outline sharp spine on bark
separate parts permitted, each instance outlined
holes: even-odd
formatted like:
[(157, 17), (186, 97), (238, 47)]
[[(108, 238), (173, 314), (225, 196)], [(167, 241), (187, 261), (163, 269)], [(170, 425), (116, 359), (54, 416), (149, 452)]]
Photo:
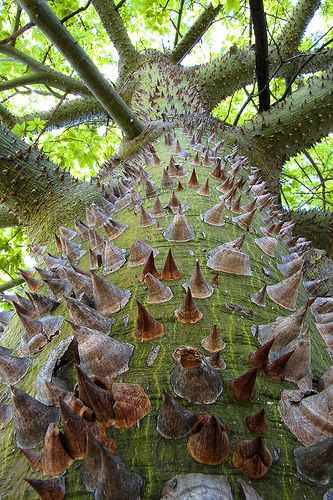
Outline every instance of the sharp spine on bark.
[(173, 296), (171, 289), (165, 285), (150, 273), (145, 274), (145, 282), (147, 286), (149, 294), (145, 301), (148, 303), (163, 303), (169, 301)]
[(234, 399), (240, 402), (244, 403), (248, 403), (254, 400), (255, 394), (255, 385), (257, 373), (257, 368), (253, 368), (253, 369), (247, 372), (243, 375), (235, 379), (232, 379), (229, 383), (229, 388), (232, 395)]
[(265, 284), (259, 291), (251, 295), (250, 300), (257, 305), (261, 307), (265, 307), (265, 298), (267, 285)]
[(132, 293), (128, 290), (123, 290), (115, 286), (111, 283), (105, 279), (92, 272), (91, 275), (92, 279), (93, 291), (93, 295), (95, 303), (96, 309), (101, 313), (107, 315), (113, 314), (123, 308), (128, 302)]
[(58, 422), (59, 418), (59, 413), (56, 408), (48, 407), (20, 389), (11, 386), (12, 393), (13, 415), (17, 446), (25, 448), (32, 448), (38, 445), (44, 438), (48, 427), (51, 422)]
[(204, 338), (201, 342), (202, 346), (208, 351), (212, 353), (218, 352), (225, 349), (226, 345), (224, 341), (222, 339), (218, 332), (217, 325), (214, 325), (208, 337)]
[(63, 500), (65, 496), (66, 491), (65, 484), (65, 475), (57, 477), (50, 479), (44, 479), (46, 480), (31, 478), (24, 478), (27, 483), (36, 491), (42, 500)]
[(293, 311), (295, 310), (298, 294), (302, 281), (303, 275), (302, 271), (299, 271), (282, 281), (274, 285), (267, 286), (267, 294), (270, 299), (285, 309)]
[(188, 451), (194, 460), (200, 463), (208, 465), (221, 465), (227, 461), (230, 453), (230, 447), (229, 440), (225, 425), (217, 416), (207, 413), (201, 413), (196, 416), (187, 444)]
[(7, 385), (14, 385), (25, 376), (32, 362), (29, 358), (24, 357), (24, 358), (15, 357), (11, 355), (5, 350), (0, 346), (0, 377), (3, 383)]
[(272, 464), (272, 456), (260, 437), (257, 437), (252, 440), (241, 441), (235, 446), (233, 457), (233, 465), (247, 476), (253, 479), (258, 479), (266, 475)]
[(154, 257), (159, 254), (159, 250), (153, 248), (148, 244), (142, 240), (138, 240), (130, 246), (130, 257), (128, 263), (128, 267), (133, 267), (145, 264), (151, 252), (153, 252)]
[(163, 391), (162, 401), (159, 414), (157, 418), (157, 431), (164, 437), (170, 439), (178, 439), (188, 435), (192, 428), (194, 422), (195, 414), (185, 409), (172, 398), (164, 388)]
[(191, 240), (195, 238), (195, 232), (190, 226), (187, 220), (185, 215), (183, 214), (182, 210), (178, 210), (180, 211), (174, 215), (174, 218), (170, 225), (168, 226), (163, 234), (164, 238), (168, 241), (179, 242), (186, 242)]
[(61, 435), (58, 430), (55, 423), (50, 423), (47, 430), (44, 440), (44, 448), (42, 452), (34, 452), (22, 449), (23, 453), (27, 456), (28, 460), (32, 462), (32, 467), (35, 469), (42, 469), (44, 475), (57, 476), (62, 473), (73, 464), (74, 460), (68, 455), (62, 443)]
[(113, 318), (110, 318), (90, 307), (84, 304), (78, 300), (67, 297), (64, 298), (66, 304), (69, 309), (72, 320), (76, 323), (83, 326), (100, 331), (104, 333), (109, 333), (115, 321)]
[(250, 430), (251, 433), (258, 435), (262, 435), (266, 434), (268, 430), (267, 427), (265, 420), (265, 413), (264, 408), (254, 415), (248, 416), (245, 419), (245, 423), (246, 427)]
[(176, 394), (190, 402), (201, 404), (207, 404), (215, 402), (218, 397), (221, 393), (223, 389), (222, 381), (217, 371), (211, 367), (200, 351), (192, 347), (182, 346), (174, 352), (173, 356), (178, 365), (171, 371), (171, 384)]
[(182, 275), (183, 273), (177, 267), (173, 257), (172, 250), (173, 249), (169, 248), (165, 263), (163, 269), (161, 273), (161, 279), (170, 281), (179, 279)]
[(108, 378), (112, 379), (128, 370), (128, 364), (133, 352), (133, 346), (128, 343), (120, 342), (99, 331), (71, 323), (72, 328), (73, 327), (78, 345), (78, 351), (80, 359), (80, 366), (86, 372), (88, 376), (93, 376), (103, 378)]
[(175, 311), (175, 316), (178, 322), (189, 324), (196, 323), (201, 320), (203, 316), (202, 314), (193, 301), (192, 296), (191, 290), (188, 286), (186, 293), (184, 301), (182, 306)]
[(182, 284), (186, 291), (189, 287), (193, 298), (207, 298), (211, 296), (214, 292), (214, 288), (209, 284), (205, 278), (203, 273), (200, 267), (199, 261), (197, 260), (193, 271), (188, 281)]
[(133, 334), (134, 338), (142, 341), (147, 340), (151, 340), (162, 337), (165, 333), (163, 324), (157, 321), (153, 318), (139, 301), (135, 301), (137, 302), (138, 312), (137, 324)]
[(311, 481), (321, 485), (328, 484), (332, 476), (333, 466), (333, 437), (322, 441), (314, 445), (306, 447), (299, 447), (294, 450), (294, 459), (297, 470), (302, 476)]
[(141, 282), (145, 281), (145, 277), (147, 273), (148, 273), (152, 274), (155, 278), (160, 279), (161, 275), (157, 270), (155, 264), (154, 255), (153, 251), (151, 251), (144, 265), (141, 276), (140, 280)]

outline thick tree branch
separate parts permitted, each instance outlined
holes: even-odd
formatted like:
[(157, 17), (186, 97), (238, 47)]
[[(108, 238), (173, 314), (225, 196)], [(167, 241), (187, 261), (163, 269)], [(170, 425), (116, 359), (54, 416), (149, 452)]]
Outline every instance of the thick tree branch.
[[(88, 122), (95, 121), (93, 122), (101, 121), (105, 122), (108, 118), (108, 115), (103, 107), (93, 98), (87, 99), (76, 99), (63, 104), (62, 105), (53, 116), (46, 129), (48, 131), (65, 127), (77, 125)], [(16, 118), (17, 123), (24, 123), (38, 118), (47, 122), (53, 113), (55, 108), (50, 109), (52, 110), (47, 111), (30, 113)]]
[(299, 0), (288, 19), (287, 23), (285, 24), (277, 41), (277, 46), (278, 44), (280, 54), (283, 59), (288, 58), (295, 54), (302, 39), (305, 31), (308, 25), (319, 6), (321, 0)]
[[(209, 109), (213, 109), (217, 104), (234, 92), (252, 83), (255, 66), (255, 51), (251, 48), (241, 49), (233, 48), (227, 54), (208, 63), (191, 68), (187, 71), (192, 71), (199, 82), (206, 97), (206, 102)], [(328, 67), (333, 65), (333, 48), (329, 48), (322, 51), (311, 51), (297, 54), (281, 63), (277, 53), (270, 53), (269, 70), (269, 78), (281, 77), (288, 78), (296, 74), (299, 76), (306, 73), (326, 70)]]
[(121, 17), (118, 11), (118, 7), (116, 7), (113, 0), (93, 0), (93, 4), (111, 41), (114, 45), (119, 55), (119, 69), (120, 73), (130, 71), (138, 62), (139, 56), (130, 39)]
[(263, 0), (250, 0), (250, 5), (251, 17), (254, 29), (255, 37), (256, 65), (256, 77), (258, 86), (259, 98), (259, 112), (266, 111), (270, 108), (269, 74), (268, 55), (267, 26), (263, 3)]
[(79, 81), (65, 75), (56, 72), (48, 71), (44, 71), (25, 75), (24, 76), (0, 82), (0, 92), (3, 91), (8, 90), (22, 86), (36, 84), (42, 84), (75, 94), (87, 95), (91, 95), (91, 94), (87, 87)]
[(140, 120), (136, 117), (111, 84), (106, 79), (79, 45), (77, 42), (66, 29), (48, 6), (45, 0), (19, 0), (19, 4), (28, 14), (31, 19), (44, 33), (54, 44), (62, 54), (69, 62), (85, 83), (95, 97), (125, 133), (128, 138), (133, 138), (140, 134), (143, 129), (143, 125)]
[(15, 226), (19, 224), (18, 220), (13, 213), (11, 213), (9, 208), (5, 205), (4, 204), (0, 204), (0, 228), (11, 227)]
[(3, 283), (4, 284), (0, 284), (0, 293), (1, 293), (7, 290), (11, 289), (24, 283), (24, 279), (20, 277), (18, 277)]
[(175, 49), (170, 52), (169, 57), (173, 63), (180, 63), (183, 59), (192, 49), (200, 40), (205, 33), (209, 28), (216, 17), (220, 11), (222, 7), (221, 6), (213, 7), (211, 3), (200, 15), (185, 34), (178, 44)]
[(269, 112), (264, 113), (242, 128), (240, 143), (246, 144), (251, 153), (252, 161), (258, 161), (266, 171), (267, 175), (276, 180), (278, 176), (278, 167), (295, 154), (309, 147), (333, 130), (333, 88), (332, 73), (324, 77), (312, 77), (305, 85), (295, 92), (282, 103), (278, 103), (271, 107)]
[[(21, 7), (17, 6), (17, 9), (14, 24), (13, 30), (13, 34), (19, 29), (21, 17), (22, 10)], [(10, 45), (14, 46), (16, 42), (16, 39), (15, 39), (10, 42), (9, 41)]]
[(294, 234), (299, 234), (313, 241), (315, 247), (325, 250), (332, 259), (333, 257), (333, 212), (317, 210), (311, 210), (309, 211), (302, 210), (296, 211), (288, 212), (288, 216), (295, 224)]
[(42, 71), (51, 70), (47, 66), (28, 55), (28, 54), (24, 53), (15, 47), (8, 45), (0, 45), (0, 52), (10, 57), (10, 59), (14, 60), (23, 64), (32, 70), (37, 72)]
[(294, 73), (289, 79), (288, 77), (288, 83), (286, 87), (285, 93), (283, 95), (279, 100), (282, 101), (284, 100), (286, 96), (290, 94), (291, 88), (298, 75), (298, 72), (300, 72), (306, 67), (308, 67), (308, 65), (311, 61), (313, 59), (328, 45), (333, 41), (333, 39), (330, 39), (317, 50), (310, 55), (306, 58), (304, 60), (297, 70)]
[(180, 34), (181, 19), (182, 19), (183, 12), (185, 1), (186, 0), (180, 0), (179, 9), (177, 19), (177, 23), (175, 27), (175, 31), (174, 47), (176, 47), (178, 43), (178, 41)]
[[(74, 78), (65, 75), (52, 69), (46, 65), (38, 61), (14, 47), (9, 45), (0, 46), (0, 53), (6, 54), (8, 56), (12, 59), (23, 64), (33, 71), (36, 74), (40, 75), (42, 79), (47, 80), (47, 84), (63, 90), (70, 90), (74, 93), (86, 96), (91, 95), (91, 94), (85, 84)], [(30, 75), (27, 75), (23, 78), (34, 78)], [(10, 85), (9, 81), (2, 84), (5, 85)], [(32, 83), (45, 83), (43, 82), (29, 82)], [(7, 87), (11, 89), (15, 87)], [(48, 76), (41, 76), (43, 74)], [(5, 88), (1, 89), (5, 91)]]
[[(34, 235), (37, 239), (39, 232), (45, 230), (44, 221), (48, 230), (54, 231), (57, 225), (65, 223), (64, 218), (69, 221), (73, 219), (72, 211), (81, 210), (95, 199), (100, 197), (99, 191), (92, 185), (77, 181), (66, 172), (61, 170), (47, 159), (37, 148), (29, 146), (18, 137), (0, 124), (0, 201), (6, 205), (13, 215), (26, 225), (27, 230), (30, 234), (34, 231)], [(66, 204), (70, 209), (66, 211)], [(39, 216), (40, 223), (36, 222)]]

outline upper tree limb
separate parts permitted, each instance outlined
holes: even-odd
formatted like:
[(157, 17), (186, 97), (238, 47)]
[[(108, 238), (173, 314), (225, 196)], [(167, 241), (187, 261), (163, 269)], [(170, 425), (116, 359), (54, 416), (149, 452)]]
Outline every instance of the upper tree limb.
[[(17, 116), (15, 119), (15, 123), (24, 123), (38, 118), (48, 123), (45, 131), (61, 128), (68, 126), (78, 125), (82, 123), (93, 122), (105, 122), (110, 118), (103, 107), (99, 104), (95, 98), (91, 97), (86, 99), (74, 99), (61, 105), (54, 114), (55, 107), (47, 111), (35, 112), (21, 116)], [(48, 121), (52, 115), (52, 119), (49, 123)]]
[(281, 33), (276, 42), (278, 46), (281, 57), (285, 59), (293, 55), (297, 50), (307, 27), (312, 18), (319, 6), (321, 0), (299, 0), (288, 19), (281, 32)]
[(200, 40), (205, 33), (209, 28), (216, 17), (220, 11), (222, 7), (220, 6), (214, 7), (210, 4), (200, 15), (197, 19), (192, 25), (182, 38), (176, 47), (170, 52), (169, 57), (173, 63), (178, 63), (182, 61), (182, 60)]
[(30, 18), (44, 33), (49, 38), (68, 61), (85, 83), (95, 97), (120, 127), (129, 138), (133, 138), (140, 134), (143, 129), (143, 125), (140, 120), (136, 117), (111, 84), (106, 79), (79, 45), (58, 19), (50, 8), (45, 0), (19, 0), (19, 4), (28, 14)]
[(99, 16), (106, 31), (110, 39), (114, 45), (119, 55), (120, 71), (128, 71), (138, 62), (139, 56), (131, 41), (117, 8), (112, 0), (93, 0), (94, 7)]
[[(208, 63), (194, 67), (195, 74), (201, 85), (207, 99), (210, 109), (214, 108), (219, 102), (243, 87), (252, 83), (255, 67), (255, 52), (253, 46), (242, 49), (233, 46), (229, 52)], [(303, 57), (297, 50), (307, 25), (318, 6), (318, 0), (299, 0), (280, 35), (276, 43), (269, 46), (269, 73), (270, 77), (274, 74), (275, 76), (290, 77), (298, 66), (298, 59)], [(325, 70), (328, 64), (332, 64), (333, 58), (322, 55), (314, 57), (313, 64), (315, 68)], [(292, 56), (296, 56), (296, 60), (288, 61)], [(312, 71), (310, 66), (305, 69)]]
[(10, 128), (11, 128), (15, 125), (16, 121), (16, 117), (1, 104), (0, 105), (0, 121)]
[[(255, 66), (255, 52), (253, 48), (248, 48), (240, 50), (235, 48), (227, 54), (207, 64), (197, 66), (193, 68), (194, 74), (200, 85), (206, 97), (206, 103), (209, 109), (213, 109), (218, 103), (229, 96), (234, 92), (253, 82)], [(333, 48), (329, 48), (319, 52), (311, 51), (302, 53), (298, 53), (284, 63), (279, 62), (277, 57), (270, 56), (269, 73), (269, 78), (281, 77), (288, 78), (295, 74), (299, 75), (319, 71), (323, 71), (333, 64)], [(303, 64), (305, 61), (309, 61), (304, 67)]]
[(93, 201), (99, 200), (101, 195), (99, 190), (91, 184), (78, 181), (52, 163), (38, 150), (29, 146), (0, 123), (0, 199), (10, 213), (25, 225), (27, 232), (38, 241), (40, 235), (44, 236), (47, 229), (52, 235), (59, 225), (68, 223), (73, 220), (73, 214), (80, 213)]
[(241, 128), (238, 136), (240, 148), (247, 151), (252, 161), (259, 165), (266, 179), (270, 181), (271, 188), (277, 193), (279, 192), (279, 168), (286, 160), (314, 144), (333, 130), (333, 83), (331, 74), (324, 78), (314, 76), (305, 85), (295, 92), (282, 103), (277, 103), (271, 107), (269, 112), (265, 112)]
[(79, 81), (65, 75), (55, 72), (46, 72), (37, 72), (29, 74), (23, 76), (0, 82), (0, 91), (8, 90), (28, 85), (37, 84), (42, 84), (62, 90), (68, 93), (87, 95), (91, 95), (90, 91)]

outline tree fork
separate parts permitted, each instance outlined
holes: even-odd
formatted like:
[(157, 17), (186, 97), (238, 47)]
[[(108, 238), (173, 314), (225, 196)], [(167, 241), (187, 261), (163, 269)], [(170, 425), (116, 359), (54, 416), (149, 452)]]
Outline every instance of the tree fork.
[(101, 104), (120, 127), (128, 138), (134, 138), (142, 132), (143, 128), (143, 124), (134, 114), (112, 86), (106, 79), (87, 55), (55, 15), (44, 0), (35, 0), (29, 1), (23, 0), (19, 0), (19, 4), (28, 14), (30, 18), (44, 33), (49, 38), (77, 72), (95, 97)]
[(305, 237), (313, 241), (315, 247), (325, 250), (330, 258), (333, 259), (333, 212), (327, 211), (311, 210), (307, 211), (303, 210), (298, 210), (296, 211), (288, 212), (287, 216), (295, 223), (295, 228), (294, 233)]

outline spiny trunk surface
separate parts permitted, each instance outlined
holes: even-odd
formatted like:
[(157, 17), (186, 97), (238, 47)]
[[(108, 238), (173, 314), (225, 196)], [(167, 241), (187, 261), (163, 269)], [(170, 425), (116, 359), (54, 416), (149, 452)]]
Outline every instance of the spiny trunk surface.
[[(231, 153), (232, 134), (204, 113), (205, 105), (195, 87), (171, 68), (167, 68), (163, 62), (150, 63), (144, 71), (138, 71), (132, 106), (141, 119), (165, 112), (169, 123), (159, 124), (154, 141), (146, 145), (148, 134), (124, 145), (118, 157), (99, 175), (98, 182), (106, 197), (117, 184), (116, 175), (128, 181), (125, 168), (134, 169), (138, 177), (144, 170), (156, 189), (163, 208), (167, 205), (179, 180), (185, 189), (176, 193), (181, 203), (187, 206), (186, 219), (195, 233), (194, 239), (183, 243), (167, 241), (163, 233), (175, 217), (167, 207), (165, 217), (157, 219), (158, 223), (145, 228), (140, 227), (140, 206), (130, 206), (112, 213), (112, 219), (129, 227), (111, 243), (125, 250), (127, 262), (111, 274), (103, 275), (103, 266), (96, 272), (116, 286), (131, 291), (130, 301), (119, 311), (112, 315), (115, 320), (110, 336), (118, 341), (131, 343), (134, 348), (127, 372), (116, 378), (117, 382), (140, 384), (150, 399), (152, 409), (139, 423), (128, 429), (109, 428), (108, 434), (118, 443), (117, 454), (129, 469), (139, 474), (144, 482), (140, 498), (157, 499), (161, 497), (164, 483), (179, 474), (196, 473), (222, 475), (229, 480), (234, 498), (241, 498), (237, 479), (241, 478), (249, 482), (263, 498), (318, 499), (328, 489), (322, 485), (315, 485), (298, 475), (293, 458), (293, 449), (302, 445), (281, 420), (278, 407), (282, 391), (298, 389), (294, 383), (269, 379), (261, 369), (257, 377), (255, 398), (252, 403), (243, 404), (234, 401), (228, 388), (229, 381), (252, 369), (247, 357), (260, 346), (256, 334), (256, 326), (273, 322), (279, 316), (287, 316), (291, 313), (268, 299), (264, 308), (255, 305), (249, 298), (265, 284), (272, 285), (285, 279), (276, 266), (289, 251), (282, 238), (278, 243), (275, 257), (268, 256), (255, 244), (255, 239), (264, 236), (261, 229), (269, 212), (269, 205), (261, 211), (256, 211), (249, 231), (242, 230), (232, 218), (238, 216), (225, 208), (223, 227), (212, 226), (202, 220), (201, 215), (218, 202), (221, 194), (216, 188), (223, 182), (209, 175), (216, 166), (216, 159)], [(164, 388), (184, 407), (196, 414), (206, 412), (217, 415), (225, 424), (231, 444), (231, 452), (226, 464), (215, 466), (203, 465), (192, 459), (187, 450), (188, 437), (175, 440), (163, 437), (155, 430)], [(209, 356), (200, 343), (210, 332), (215, 323), (227, 347), (221, 354), (227, 368), (217, 374), (223, 381), (223, 391), (213, 404), (192, 404), (176, 395), (170, 381), (170, 375), (176, 364), (173, 358), (174, 351), (181, 346), (192, 346)], [(273, 455), (273, 465), (263, 479), (249, 480), (233, 466), (232, 453), (238, 441), (252, 438), (244, 423), (245, 417), (256, 413), (265, 408), (268, 430), (264, 442)], [(128, 258), (131, 245), (139, 239), (158, 250), (155, 260), (157, 270), (161, 272), (170, 247), (176, 263), (183, 274), (178, 281), (162, 281), (172, 289), (173, 297), (163, 304), (147, 304), (147, 287), (140, 279), (144, 266), (129, 267)], [(17, 449), (12, 420), (0, 432), (2, 465), (1, 470), (1, 493), (4, 498), (36, 498), (30, 486), (24, 482), (23, 477), (43, 477), (41, 472), (33, 472), (25, 456)], [(210, 285), (218, 273), (218, 285), (209, 299), (194, 299), (203, 316), (196, 324), (184, 324), (176, 321), (175, 312), (183, 303), (185, 294), (182, 286), (189, 278), (198, 260)], [(243, 250), (249, 257), (253, 276), (241, 276), (214, 271), (207, 266), (208, 252), (220, 245), (234, 240), (246, 234)], [(34, 361), (26, 374), (16, 385), (32, 395), (36, 394), (36, 377), (57, 345), (74, 332), (69, 324), (64, 322), (60, 332), (38, 353), (28, 355)], [(308, 312), (306, 324), (311, 330), (313, 380), (317, 382), (330, 365), (330, 358), (323, 340), (316, 329), (312, 315)], [(133, 337), (138, 315), (136, 299), (143, 304), (154, 319), (164, 326), (164, 337), (140, 342)], [(68, 498), (93, 498), (93, 493), (86, 492), (81, 480), (82, 462), (76, 461), (66, 472), (66, 493)], [(9, 327), (2, 335), (1, 344), (21, 354), (20, 341), (23, 330), (18, 317), (14, 314)], [(186, 171), (185, 177), (174, 178), (175, 188), (161, 189), (163, 171), (169, 164), (171, 155)], [(73, 362), (57, 370), (57, 376), (68, 390), (72, 391), (77, 380)], [(144, 210), (151, 212), (157, 196), (146, 196), (146, 184), (141, 180), (130, 187), (142, 197)], [(194, 166), (201, 188), (208, 178), (210, 193), (208, 197), (198, 194), (197, 190), (186, 186)], [(253, 200), (253, 193), (246, 191), (249, 169), (244, 169), (236, 178), (245, 177), (241, 203), (242, 207)], [(77, 262), (80, 268), (89, 271), (89, 242), (84, 241), (81, 248), (88, 252)], [(63, 300), (52, 315), (71, 317)], [(308, 295), (302, 285), (297, 298), (297, 309), (307, 301)], [(2, 404), (10, 401), (8, 386), (1, 384)], [(54, 239), (46, 232), (45, 243), (54, 252)], [(74, 219), (84, 219), (84, 214), (75, 212), (70, 229), (74, 229)], [(150, 367), (146, 361), (158, 350), (157, 358)], [(226, 163), (227, 177), (232, 178), (231, 163)], [(165, 144), (165, 135), (173, 138), (170, 145)], [(97, 233), (103, 238), (107, 237), (102, 227)], [(111, 490), (100, 498), (113, 498)], [(38, 293), (51, 294), (45, 286)], [(208, 146), (208, 164), (203, 165)], [(182, 117), (178, 116), (170, 123), (172, 115), (187, 114)], [(197, 153), (201, 164), (193, 164)], [(223, 140), (216, 152), (211, 150)], [(181, 151), (177, 152), (177, 140)]]

